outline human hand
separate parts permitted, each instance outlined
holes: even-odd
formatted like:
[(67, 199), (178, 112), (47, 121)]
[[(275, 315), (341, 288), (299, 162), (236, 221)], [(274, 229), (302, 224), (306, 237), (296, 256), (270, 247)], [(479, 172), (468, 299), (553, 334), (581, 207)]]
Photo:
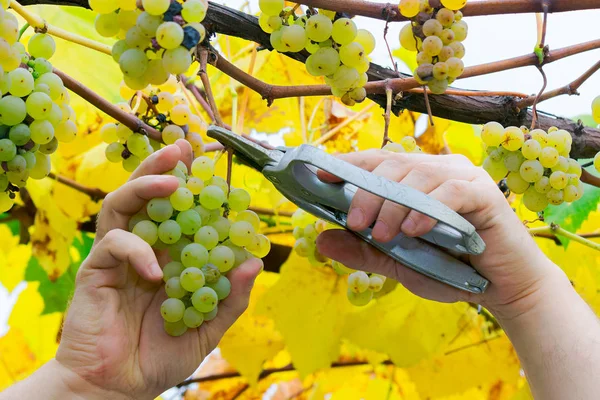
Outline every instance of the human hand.
[[(364, 152), (342, 155), (342, 159), (376, 174), (419, 190), (438, 200), (463, 216), (473, 224), (488, 246), (482, 255), (469, 257), (471, 264), (492, 283), (485, 294), (477, 295), (459, 290), (433, 280), (403, 266), (356, 237), (352, 233), (340, 230), (327, 231), (321, 234), (317, 242), (319, 250), (322, 254), (355, 269), (382, 274), (397, 280), (414, 293), (422, 297), (443, 302), (466, 301), (483, 305), (500, 318), (513, 318), (526, 312), (539, 301), (541, 289), (546, 281), (564, 279), (564, 275), (560, 269), (549, 261), (533, 240), (494, 182), (484, 170), (475, 166), (465, 157), (458, 155), (436, 156), (420, 154), (398, 154), (378, 149)], [(363, 191), (359, 191), (353, 201), (348, 217), (348, 228), (357, 231), (364, 230), (374, 222), (373, 238), (381, 242), (388, 242), (400, 233), (413, 237), (420, 236), (430, 231), (437, 222), (421, 214)], [(335, 177), (321, 172), (321, 179), (336, 181)]]
[(220, 304), (218, 316), (198, 329), (190, 330), (181, 337), (171, 337), (164, 332), (160, 306), (167, 297), (162, 287), (162, 273), (159, 262), (164, 265), (168, 261), (165, 254), (156, 254), (146, 242), (127, 231), (129, 219), (146, 205), (147, 201), (156, 197), (167, 197), (178, 188), (177, 177), (159, 175), (176, 167), (180, 159), (190, 166), (193, 154), (189, 144), (182, 140), (165, 148), (147, 158), (132, 175), (128, 183), (109, 195), (105, 200), (98, 221), (97, 237), (89, 256), (82, 264), (77, 276), (75, 293), (67, 315), (56, 360), (96, 389), (100, 389), (105, 393), (104, 398), (153, 398), (191, 375), (205, 357), (214, 349), (225, 332), (245, 310), (254, 280), (262, 267), (262, 261), (255, 259), (249, 260), (228, 275), (232, 285), (231, 295)]

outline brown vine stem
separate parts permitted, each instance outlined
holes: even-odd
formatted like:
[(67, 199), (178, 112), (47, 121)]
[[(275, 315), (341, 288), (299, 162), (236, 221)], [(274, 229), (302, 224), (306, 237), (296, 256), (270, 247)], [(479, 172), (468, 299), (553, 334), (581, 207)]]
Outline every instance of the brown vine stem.
[(387, 49), (390, 59), (391, 62), (395, 72), (399, 75), (398, 66), (394, 59), (391, 48), (387, 39), (387, 35), (389, 31), (389, 26), (390, 20), (389, 18), (394, 14), (396, 14), (396, 12), (392, 12), (394, 13), (388, 13), (388, 15), (385, 26), (383, 34), (383, 38), (386, 45)]
[[(322, 96), (331, 95), (331, 90), (329, 86), (323, 85), (281, 86), (271, 85), (249, 75), (231, 63), (217, 53), (217, 59), (214, 66), (229, 76), (258, 93), (271, 104), (275, 99), (305, 96)], [(466, 68), (460, 79), (484, 75), (527, 66), (539, 65), (539, 59), (534, 53), (513, 58)], [(392, 79), (369, 82), (364, 86), (368, 94), (385, 94), (386, 87), (390, 87), (395, 92), (401, 92), (421, 86), (414, 78), (396, 78)], [(600, 48), (600, 39), (595, 40), (547, 52), (544, 65), (580, 53)]]
[(73, 180), (60, 175), (57, 175), (51, 172), (48, 177), (57, 181), (84, 194), (88, 195), (92, 200), (97, 201), (104, 199), (108, 194), (97, 188), (91, 188), (81, 184)]
[[(208, 101), (208, 103), (212, 112), (214, 121), (217, 126), (223, 127), (223, 122), (215, 100), (211, 85), (210, 80), (207, 73), (207, 68), (209, 53), (209, 49), (202, 47), (198, 47), (199, 52), (200, 68), (198, 74), (202, 81)], [(219, 57), (217, 54), (217, 62)]]
[(101, 111), (107, 114), (119, 122), (123, 124), (135, 132), (144, 132), (150, 137), (162, 143), (162, 136), (160, 132), (146, 124), (135, 116), (128, 113), (122, 110), (76, 80), (60, 70), (54, 69), (53, 72), (61, 78), (66, 88), (78, 95)]
[(584, 169), (582, 172), (581, 181), (590, 185), (600, 188), (600, 177), (597, 176), (592, 174), (586, 170)]
[(182, 75), (181, 77), (182, 81), (185, 86), (191, 93), (199, 104), (200, 104), (211, 120), (215, 122), (215, 117), (213, 113), (212, 109), (204, 97), (203, 97), (198, 88), (193, 82), (188, 80)]
[[(506, 97), (527, 98), (530, 96), (524, 93), (509, 91), (480, 91), (468, 90), (450, 89), (446, 89), (445, 95), (461, 96), (466, 97), (484, 97), (493, 96)], [(429, 94), (434, 94), (427, 88), (415, 88), (404, 91), (406, 92), (422, 94), (426, 92)]]
[(288, 217), (292, 217), (293, 213), (294, 212), (282, 211), (271, 209), (256, 207), (250, 207), (249, 210), (254, 212), (260, 215), (277, 216)]
[(389, 137), (389, 130), (391, 119), (391, 111), (393, 100), (393, 93), (392, 89), (388, 87), (386, 90), (386, 108), (384, 116), (385, 123), (384, 128), (384, 132), (382, 144), (382, 148), (384, 147), (391, 141)]
[[(565, 86), (547, 92), (540, 97), (538, 103), (542, 102), (561, 95), (579, 95), (578, 89), (595, 73), (600, 69), (600, 61), (599, 61), (578, 78)], [(528, 96), (528, 97), (516, 103), (516, 105), (520, 110), (530, 106), (534, 103), (536, 96)]]
[[(189, 379), (177, 385), (178, 388), (187, 386), (194, 383), (199, 383), (215, 381), (226, 379), (241, 377), (240, 373), (236, 371), (228, 372), (197, 378)], [(295, 371), (294, 365), (290, 364), (283, 367), (263, 370), (259, 375), (258, 380), (261, 380), (271, 375), (283, 372), (288, 372)], [(347, 361), (345, 362), (332, 363), (330, 368), (343, 368), (369, 365), (371, 363), (364, 361)], [(394, 365), (389, 359), (381, 363), (381, 365)]]
[[(330, 10), (382, 20), (390, 19), (390, 21), (407, 21), (408, 19), (404, 17), (399, 13), (393, 16), (388, 16), (390, 6), (397, 7), (397, 4), (367, 2), (363, 0), (299, 0), (297, 3), (317, 8), (324, 8)], [(473, 1), (469, 1), (465, 7), (461, 10), (465, 16), (482, 16), (504, 14), (531, 13), (536, 13), (543, 12), (543, 8), (540, 0), (477, 0)], [(551, 12), (553, 13), (600, 8), (600, 5), (597, 0), (553, 0)]]

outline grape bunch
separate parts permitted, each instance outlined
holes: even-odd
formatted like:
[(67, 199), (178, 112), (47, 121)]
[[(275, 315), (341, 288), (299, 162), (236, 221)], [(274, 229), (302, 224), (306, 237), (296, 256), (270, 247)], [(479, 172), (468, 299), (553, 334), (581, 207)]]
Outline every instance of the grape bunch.
[(464, 72), (464, 64), (462, 60), (465, 54), (465, 48), (462, 42), (466, 39), (468, 32), (468, 26), (459, 10), (466, 4), (466, 0), (432, 0), (401, 0), (399, 6), (401, 14), (407, 18), (411, 18), (411, 22), (404, 26), (399, 37), (402, 47), (410, 51), (418, 51), (416, 59), (418, 66), (414, 73), (414, 77), (420, 84), (427, 85), (433, 94), (443, 94), (451, 83)]
[(481, 134), (488, 156), (484, 162), (483, 167), (495, 181), (506, 179), (506, 184), (510, 191), (516, 194), (523, 194), (523, 204), (530, 210), (534, 212), (541, 212), (549, 205), (559, 205), (565, 202), (570, 203), (580, 199), (584, 192), (584, 186), (580, 179), (582, 172), (582, 167), (576, 160), (569, 158), (572, 142), (572, 138), (569, 132), (553, 127), (546, 131), (537, 129), (530, 131), (525, 127), (509, 127), (505, 128), (497, 122), (490, 122), (483, 126)]
[(186, 72), (192, 64), (192, 54), (195, 47), (205, 39), (206, 31), (201, 23), (206, 15), (208, 4), (207, 0), (143, 0), (139, 3), (135, 0), (90, 0), (90, 6), (98, 15), (95, 22), (96, 32), (105, 37), (116, 37), (120, 39), (113, 45), (112, 52), (113, 59), (118, 62), (127, 85), (132, 89), (141, 90), (150, 84), (159, 85), (167, 82), (170, 74), (177, 75)]
[(16, 194), (25, 185), (29, 178), (44, 179), (51, 171), (50, 155), (56, 151), (59, 143), (73, 141), (77, 134), (74, 111), (69, 105), (70, 96), (60, 77), (53, 73), (53, 67), (47, 59), (54, 55), (55, 45), (53, 38), (43, 33), (36, 33), (29, 41), (27, 50), (18, 40), (18, 24), (14, 15), (0, 8), (0, 214), (12, 208)]
[[(600, 95), (593, 100), (592, 107), (592, 115), (596, 123), (600, 124)], [(594, 159), (594, 166), (596, 170), (596, 171), (600, 172), (600, 152), (598, 153), (597, 153)]]
[(304, 211), (299, 209), (292, 216), (293, 235), (296, 240), (294, 247), (294, 251), (300, 256), (308, 259), (311, 264), (315, 266), (326, 266), (331, 267), (334, 271), (340, 275), (348, 275), (348, 285), (347, 296), (350, 303), (356, 306), (365, 306), (373, 299), (373, 295), (381, 291), (386, 280), (384, 276), (376, 274), (368, 274), (364, 272), (351, 269), (336, 261), (331, 260), (319, 253), (316, 247), (316, 241), (319, 234), (327, 229), (331, 228), (327, 222), (316, 218), (310, 214)]
[(259, 23), (264, 32), (271, 34), (270, 41), (274, 49), (280, 52), (300, 52), (304, 50), (311, 54), (306, 61), (307, 71), (312, 75), (318, 77), (324, 77), (326, 84), (331, 87), (333, 95), (340, 98), (343, 103), (350, 106), (364, 101), (367, 95), (364, 87), (368, 80), (367, 72), (370, 66), (369, 55), (374, 51), (376, 43), (374, 36), (367, 30), (358, 28), (352, 19), (340, 17), (334, 12), (323, 10), (313, 13), (309, 10), (305, 15), (299, 16), (295, 15), (293, 7), (284, 7), (284, 0), (261, 0), (259, 4), (262, 13), (259, 18)]
[(409, 136), (404, 136), (399, 143), (395, 143), (391, 142), (385, 145), (382, 150), (384, 150), (396, 153), (423, 153), (422, 149), (417, 145), (416, 141), (413, 137)]
[[(132, 98), (131, 103), (119, 103), (118, 106), (124, 111), (135, 115), (144, 122), (160, 131), (162, 135), (162, 143), (167, 145), (175, 143), (178, 139), (185, 139), (191, 144), (195, 155), (198, 156), (204, 154), (204, 145), (201, 133), (206, 131), (206, 126), (202, 119), (191, 111), (185, 96), (177, 91), (179, 87), (175, 77), (171, 76), (165, 84), (157, 87), (151, 86), (146, 90), (145, 99), (134, 105), (135, 110), (131, 109), (135, 99), (135, 94), (126, 93), (127, 96)], [(161, 148), (161, 143), (139, 132), (134, 132), (125, 125), (117, 123), (107, 123), (101, 128), (100, 133), (103, 141), (108, 143), (105, 152), (107, 159), (112, 162), (121, 162), (125, 170), (130, 172), (134, 171), (141, 162), (151, 154)]]
[[(165, 290), (169, 298), (161, 306), (165, 331), (172, 336), (181, 336), (190, 328), (197, 328), (205, 321), (211, 321), (217, 314), (218, 304), (230, 294), (231, 285), (225, 274), (252, 257), (264, 258), (269, 252), (272, 245), (267, 237), (258, 233), (260, 220), (257, 214), (248, 209), (251, 199), (247, 191), (235, 188), (229, 190), (226, 180), (214, 175), (214, 163), (212, 159), (202, 156), (194, 161), (191, 168), (192, 174), (188, 176), (187, 167), (181, 162), (169, 174), (177, 177), (180, 182), (179, 188), (168, 198), (156, 198), (149, 201), (145, 209), (131, 218), (129, 229), (157, 250), (167, 250), (172, 261), (164, 267)], [(223, 216), (224, 208), (230, 213), (228, 218)]]

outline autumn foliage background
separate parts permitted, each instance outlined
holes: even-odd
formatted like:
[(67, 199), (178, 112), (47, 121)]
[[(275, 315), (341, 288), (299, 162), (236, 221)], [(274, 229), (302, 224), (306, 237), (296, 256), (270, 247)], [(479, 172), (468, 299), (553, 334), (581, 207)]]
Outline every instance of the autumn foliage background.
[[(417, 298), (400, 286), (387, 286), (385, 295), (365, 308), (354, 308), (346, 299), (346, 280), (329, 269), (319, 268), (292, 254), (278, 273), (264, 272), (257, 280), (248, 310), (226, 335), (217, 350), (202, 366), (194, 377), (211, 377), (199, 385), (189, 385), (185, 399), (230, 399), (238, 394), (241, 399), (261, 398), (267, 390), (272, 399), (515, 399), (530, 398), (514, 349), (491, 316), (468, 304), (443, 305)], [(0, 299), (9, 308), (8, 329), (0, 338), (0, 390), (24, 378), (54, 356), (60, 337), (60, 327), (73, 287), (76, 270), (89, 251), (94, 236), (81, 228), (99, 211), (101, 202), (51, 179), (28, 182), (28, 190), (37, 211), (34, 217), (14, 220), (9, 216), (0, 217), (0, 282), (10, 295)], [(278, 99), (270, 108), (260, 96), (213, 68), (209, 72), (222, 116), (237, 132), (269, 134), (274, 144), (296, 145), (318, 141), (329, 152), (347, 152), (380, 147), (384, 121), (380, 107), (369, 101), (349, 109), (331, 97)], [(52, 160), (55, 173), (108, 193), (123, 184), (129, 176), (120, 165), (107, 162), (98, 130), (109, 118), (73, 94), (71, 102), (77, 114), (79, 134), (75, 142), (61, 145)], [(263, 81), (280, 85), (317, 84), (320, 80), (309, 75), (303, 65), (276, 52), (256, 51), (256, 44), (219, 34), (216, 44), (226, 58)], [(108, 56), (59, 40), (52, 63), (114, 103), (123, 101), (118, 90), (121, 76), (117, 63), (106, 61)], [(600, 252), (566, 240), (538, 239), (538, 245), (567, 272), (575, 287), (596, 312), (600, 312)], [(434, 118), (435, 126), (429, 126), (416, 140), (426, 153), (460, 153), (479, 166), (486, 156), (479, 135), (480, 127)], [(545, 217), (570, 231), (592, 233), (600, 227), (599, 190), (588, 186), (583, 200), (551, 209)], [(286, 214), (296, 209), (258, 173), (236, 163), (232, 184), (251, 191), (254, 206)], [(38, 6), (31, 8), (49, 22), (96, 40), (109, 43), (94, 32), (93, 12), (81, 9)], [(277, 215), (264, 218), (263, 231), (276, 245), (293, 246), (289, 218)], [(392, 118), (391, 133), (392, 140), (414, 135), (418, 114), (406, 111)], [(509, 198), (522, 220), (533, 221), (537, 217), (523, 208), (518, 197)], [(403, 51), (394, 52), (400, 61), (413, 63)], [(343, 124), (328, 140), (319, 139)], [(225, 171), (224, 159), (218, 166), (221, 176)], [(541, 222), (529, 223), (529, 227), (544, 226)], [(241, 376), (230, 377), (236, 370)]]

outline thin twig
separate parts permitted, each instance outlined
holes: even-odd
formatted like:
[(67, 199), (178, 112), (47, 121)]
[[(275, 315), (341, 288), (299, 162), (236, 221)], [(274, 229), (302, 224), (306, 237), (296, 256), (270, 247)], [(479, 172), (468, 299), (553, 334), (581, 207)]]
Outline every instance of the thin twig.
[[(204, 47), (199, 47), (200, 63), (200, 69), (198, 73), (202, 81), (209, 104), (212, 111), (214, 121), (218, 126), (223, 127), (223, 122), (221, 118), (220, 113), (216, 104), (212, 90), (210, 80), (207, 74), (207, 66), (208, 62), (209, 50)], [(217, 55), (217, 59), (219, 58)]]
[(539, 100), (543, 94), (547, 86), (548, 80), (547, 82), (547, 77), (543, 69), (543, 66), (539, 66), (538, 69), (540, 72), (543, 78), (543, 83), (542, 87), (535, 100), (532, 106), (532, 117), (531, 130), (535, 129), (535, 128), (537, 124), (538, 117), (537, 108), (537, 104)]
[(97, 201), (104, 199), (107, 195), (107, 193), (97, 188), (91, 188), (81, 184), (73, 180), (60, 175), (56, 175), (55, 173), (51, 172), (48, 177), (57, 181), (69, 187), (89, 196), (92, 200)]
[(600, 188), (600, 177), (597, 176), (592, 174), (586, 170), (584, 169), (582, 172), (581, 181), (587, 184)]
[(543, 18), (543, 22), (541, 36), (541, 40), (539, 46), (542, 50), (545, 46), (545, 41), (546, 37), (547, 27), (549, 8), (549, 4), (551, 0), (543, 0), (542, 3)]
[(256, 207), (250, 207), (249, 210), (254, 212), (260, 215), (277, 216), (288, 217), (292, 217), (293, 213), (293, 212), (275, 210), (273, 209), (262, 208)]
[(377, 103), (371, 103), (366, 107), (362, 110), (351, 117), (346, 119), (340, 124), (339, 124), (319, 138), (312, 143), (312, 145), (319, 145), (324, 143), (330, 139), (338, 133), (342, 129), (351, 123), (361, 118), (367, 114)]
[(136, 117), (122, 110), (73, 78), (61, 71), (55, 68), (53, 72), (60, 77), (63, 82), (65, 87), (108, 115), (129, 128), (135, 132), (144, 132), (150, 137), (162, 143), (162, 137), (161, 132), (151, 127)]
[(430, 125), (432, 126), (436, 125), (434, 123), (432, 110), (431, 109), (431, 105), (429, 99), (429, 93), (428, 91), (424, 91), (424, 96), (425, 104), (429, 120)]
[(389, 134), (389, 130), (391, 119), (391, 112), (393, 100), (393, 92), (391, 88), (386, 88), (386, 108), (384, 116), (385, 123), (384, 128), (384, 132), (382, 144), (382, 148), (386, 146), (390, 141)]
[(562, 236), (576, 242), (593, 249), (600, 251), (600, 243), (594, 242), (574, 233), (568, 231), (562, 228), (557, 224), (551, 224), (550, 226), (530, 229), (529, 231), (534, 237), (538, 234), (542, 234), (547, 236), (549, 234), (553, 234), (557, 236)]
[(389, 31), (389, 19), (392, 15), (388, 14), (388, 18), (386, 22), (383, 34), (383, 38), (387, 48), (390, 59), (391, 62), (395, 72), (399, 75), (398, 66), (394, 59), (391, 48), (387, 39), (387, 35)]
[[(579, 95), (578, 89), (595, 73), (600, 69), (600, 61), (599, 61), (578, 78), (565, 86), (546, 92), (539, 98), (538, 103), (542, 102), (561, 95)], [(528, 96), (528, 97), (516, 103), (517, 108), (523, 109), (530, 106), (534, 103), (537, 96)]]

